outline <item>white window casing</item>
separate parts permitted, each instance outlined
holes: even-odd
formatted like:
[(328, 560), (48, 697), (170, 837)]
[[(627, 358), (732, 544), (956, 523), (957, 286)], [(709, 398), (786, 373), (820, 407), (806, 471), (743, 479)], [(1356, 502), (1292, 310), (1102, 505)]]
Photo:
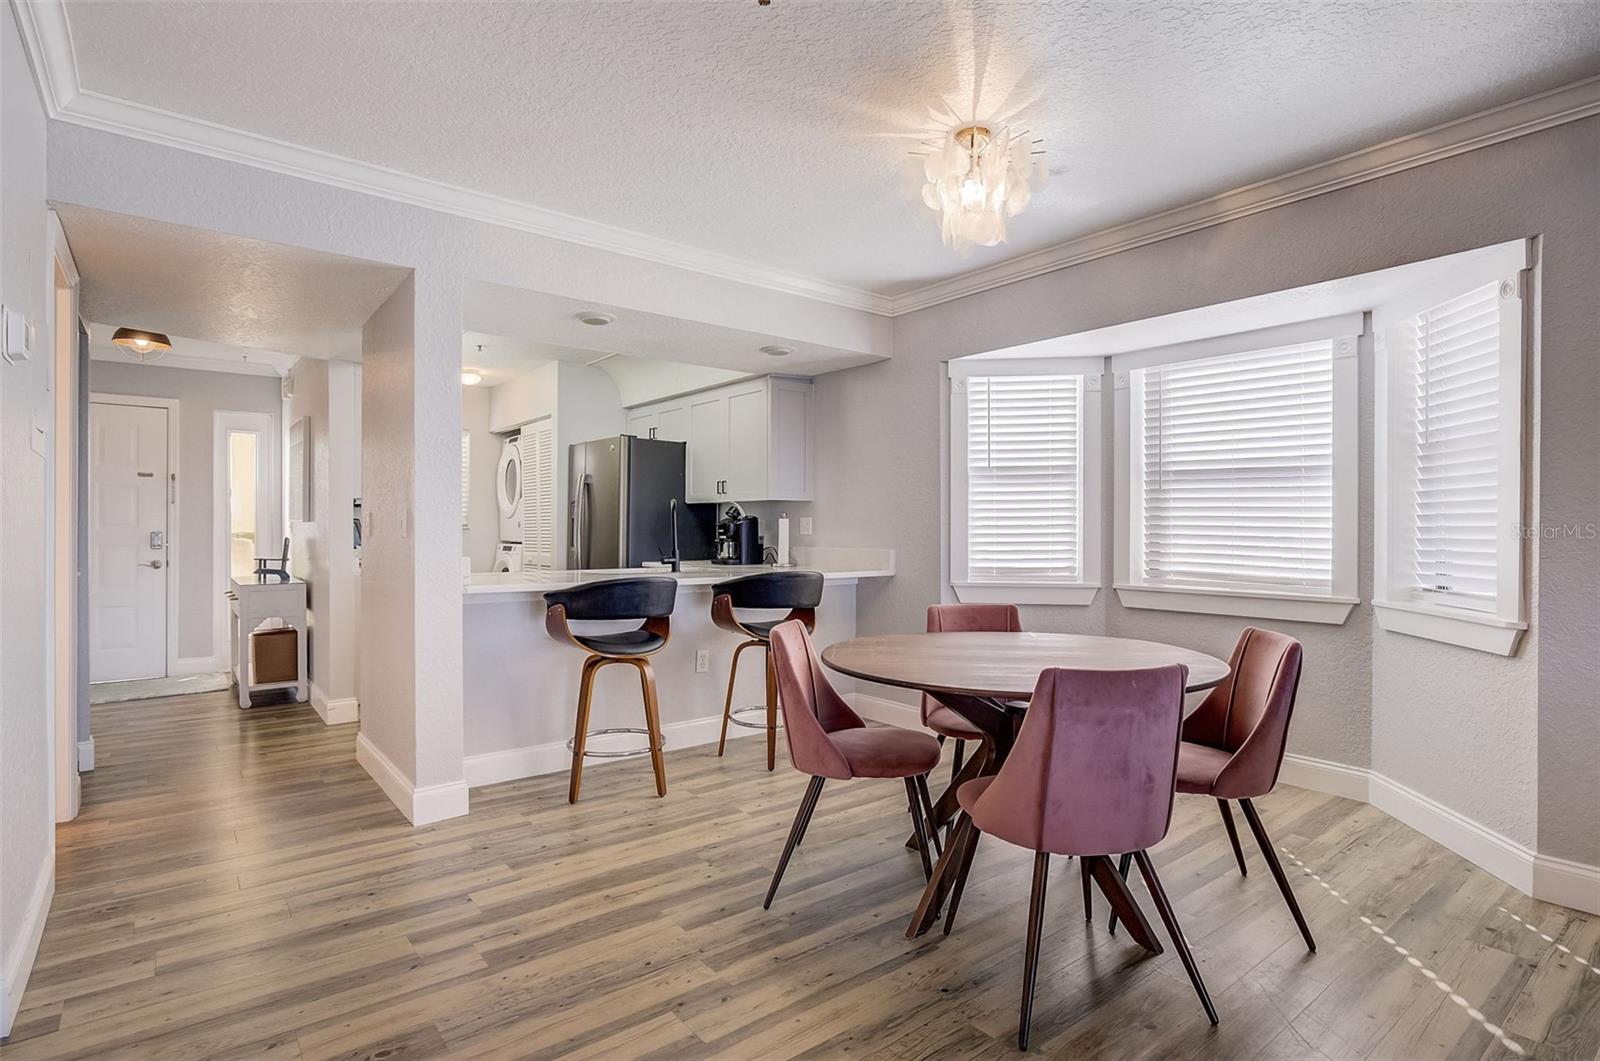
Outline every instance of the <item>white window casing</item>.
[(950, 573), (955, 596), (965, 603), (1091, 604), (1100, 584), (1101, 417), (1103, 360), (1098, 358), (992, 360), (977, 358), (950, 362)]
[(1125, 607), (1341, 624), (1357, 601), (1358, 461), (1357, 364), (1364, 315), (1357, 313), (1119, 355), (1113, 359), (1116, 418), (1116, 590)]
[(1512, 655), (1527, 625), (1523, 589), (1523, 458), (1528, 287), (1532, 280), (1527, 243), (1509, 244), (1493, 261), (1462, 269), (1460, 275), (1396, 299), (1376, 310), (1374, 611), (1380, 629), (1503, 655)]

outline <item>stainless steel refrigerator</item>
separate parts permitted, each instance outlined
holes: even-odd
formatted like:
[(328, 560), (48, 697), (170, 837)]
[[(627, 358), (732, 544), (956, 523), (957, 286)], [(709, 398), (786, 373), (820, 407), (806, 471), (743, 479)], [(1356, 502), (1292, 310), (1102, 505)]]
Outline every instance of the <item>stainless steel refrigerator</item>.
[(567, 565), (570, 569), (627, 568), (665, 559), (673, 552), (672, 501), (676, 499), (678, 540), (681, 560), (710, 559), (716, 505), (686, 503), (686, 443), (619, 435), (569, 446)]

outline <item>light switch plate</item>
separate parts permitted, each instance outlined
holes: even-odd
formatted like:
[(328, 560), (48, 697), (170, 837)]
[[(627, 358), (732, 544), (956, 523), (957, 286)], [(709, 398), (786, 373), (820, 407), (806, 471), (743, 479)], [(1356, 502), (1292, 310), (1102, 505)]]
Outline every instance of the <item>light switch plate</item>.
[(700, 649), (696, 651), (695, 662), (695, 669), (696, 673), (705, 673), (709, 671), (710, 659), (709, 649)]
[(797, 534), (800, 535), (808, 536), (813, 534), (813, 517), (799, 517), (797, 520)]
[(0, 355), (13, 364), (27, 361), (30, 357), (33, 334), (33, 330), (25, 315), (7, 307), (0, 307)]

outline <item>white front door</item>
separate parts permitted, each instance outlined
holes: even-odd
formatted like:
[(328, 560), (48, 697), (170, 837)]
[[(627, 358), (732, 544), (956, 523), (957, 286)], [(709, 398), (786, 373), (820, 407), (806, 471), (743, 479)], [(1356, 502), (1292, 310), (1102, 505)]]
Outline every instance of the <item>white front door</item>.
[(90, 415), (89, 520), (89, 601), (90, 681), (97, 682), (161, 677), (166, 675), (168, 491), (168, 410), (163, 408), (93, 402)]

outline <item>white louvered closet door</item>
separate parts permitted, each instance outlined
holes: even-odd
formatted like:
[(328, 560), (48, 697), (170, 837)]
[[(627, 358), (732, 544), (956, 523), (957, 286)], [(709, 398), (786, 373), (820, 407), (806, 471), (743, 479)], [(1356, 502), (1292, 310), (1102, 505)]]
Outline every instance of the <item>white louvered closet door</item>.
[(470, 458), (470, 432), (464, 429), (461, 433), (461, 479), (462, 485), (461, 508), (461, 525), (464, 530), (469, 524), (471, 469)]
[(1412, 425), (1416, 474), (1412, 498), (1412, 540), (1411, 575), (1417, 589), (1463, 607), (1492, 608), (1497, 586), (1498, 519), (1501, 484), (1499, 480), (1500, 330), (1501, 326), (1498, 284), (1488, 284), (1421, 313), (1414, 322), (1415, 354), (1410, 392), (1402, 396)]
[(1135, 392), (1136, 474), (1141, 530), (1137, 539), (1143, 584), (1237, 588), (1280, 587), (1292, 592), (1331, 592), (1333, 567), (1333, 341), (1321, 340), (1264, 350), (1180, 362), (1134, 371), (1131, 382)]
[(1081, 492), (1082, 410), (1083, 376), (1001, 376), (967, 378), (967, 580), (974, 582), (1075, 582), (1081, 569), (1079, 515)]
[(522, 487), (520, 504), (522, 508), (523, 544), (523, 567), (526, 572), (556, 566), (555, 547), (556, 515), (554, 422), (547, 420), (524, 427), (520, 436)]

